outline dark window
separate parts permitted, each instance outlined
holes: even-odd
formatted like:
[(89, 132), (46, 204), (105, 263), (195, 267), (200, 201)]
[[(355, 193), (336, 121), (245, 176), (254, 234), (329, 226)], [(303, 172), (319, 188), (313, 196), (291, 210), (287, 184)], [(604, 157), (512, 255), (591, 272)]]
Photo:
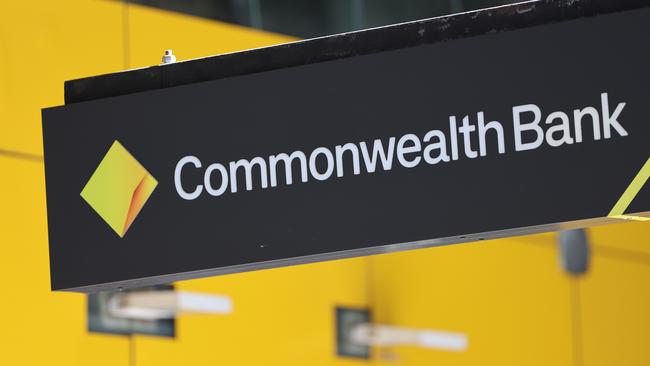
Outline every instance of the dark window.
[(314, 37), (420, 19), (517, 2), (510, 0), (129, 0), (130, 2), (243, 25), (304, 38)]

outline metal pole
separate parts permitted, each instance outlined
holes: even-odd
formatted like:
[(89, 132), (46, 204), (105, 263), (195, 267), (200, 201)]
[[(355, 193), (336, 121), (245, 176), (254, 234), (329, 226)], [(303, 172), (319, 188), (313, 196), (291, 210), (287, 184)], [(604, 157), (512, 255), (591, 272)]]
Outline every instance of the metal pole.
[(249, 13), (250, 25), (251, 27), (261, 29), (263, 26), (263, 19), (260, 0), (249, 0)]
[(351, 4), (352, 27), (354, 30), (363, 29), (364, 25), (365, 4), (365, 0), (353, 0)]

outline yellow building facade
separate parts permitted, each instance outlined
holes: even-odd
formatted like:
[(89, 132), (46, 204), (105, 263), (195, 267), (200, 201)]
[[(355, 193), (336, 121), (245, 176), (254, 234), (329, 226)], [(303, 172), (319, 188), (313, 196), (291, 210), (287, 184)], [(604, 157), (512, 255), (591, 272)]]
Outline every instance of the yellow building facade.
[[(435, 365), (650, 365), (650, 231), (650, 223), (625, 223), (588, 229), (592, 252), (589, 273), (575, 278), (564, 272), (559, 264), (556, 234), (552, 233), (283, 268), (181, 282), (176, 285), (180, 289), (227, 295), (233, 299), (234, 314), (222, 316), (180, 316), (175, 339), (140, 336), (128, 337), (88, 333), (86, 322), (86, 296), (78, 293), (52, 293), (49, 287), (49, 269), (40, 108), (63, 104), (63, 82), (69, 79), (158, 64), (165, 49), (172, 49), (181, 60), (288, 42), (293, 38), (114, 1), (69, 0), (55, 1), (0, 1), (0, 167), (0, 311), (5, 317), (0, 335), (0, 365), (307, 365)], [(376, 323), (464, 332), (469, 336), (469, 350), (456, 353), (405, 347), (374, 349), (370, 361), (336, 357), (334, 308), (338, 306), (370, 308)]]

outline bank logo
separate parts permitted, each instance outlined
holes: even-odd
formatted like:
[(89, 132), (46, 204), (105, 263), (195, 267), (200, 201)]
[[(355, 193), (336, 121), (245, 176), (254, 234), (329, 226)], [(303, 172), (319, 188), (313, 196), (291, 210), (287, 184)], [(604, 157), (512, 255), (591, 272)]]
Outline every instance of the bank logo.
[(81, 196), (119, 236), (123, 237), (158, 184), (157, 180), (116, 140), (112, 145), (81, 192)]

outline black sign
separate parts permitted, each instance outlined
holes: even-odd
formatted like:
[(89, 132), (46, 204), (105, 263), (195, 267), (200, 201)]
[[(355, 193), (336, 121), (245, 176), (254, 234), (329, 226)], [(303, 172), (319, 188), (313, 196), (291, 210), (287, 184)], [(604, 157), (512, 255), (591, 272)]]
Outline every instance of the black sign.
[[(138, 286), (211, 275), (573, 227), (624, 219), (643, 220), (650, 216), (650, 112), (650, 9), (643, 8), (443, 42), (429, 43), (197, 83), (86, 101), (43, 111), (52, 287), (56, 290), (91, 290)], [(361, 32), (366, 39), (389, 28)], [(308, 42), (291, 45), (298, 53)]]

